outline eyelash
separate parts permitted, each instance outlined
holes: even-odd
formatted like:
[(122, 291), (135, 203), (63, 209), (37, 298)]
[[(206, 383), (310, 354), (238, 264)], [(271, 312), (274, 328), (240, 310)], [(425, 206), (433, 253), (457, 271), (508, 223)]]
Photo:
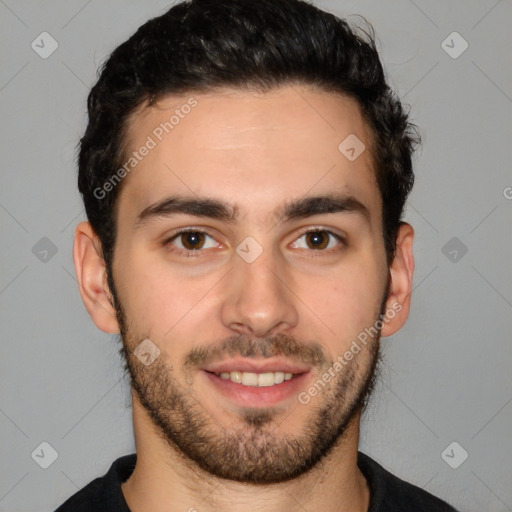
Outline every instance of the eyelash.
[[(294, 241), (295, 242), (305, 235), (312, 233), (325, 233), (335, 239), (339, 243), (336, 247), (329, 249), (317, 249), (319, 250), (311, 249), (307, 250), (308, 254), (308, 257), (320, 257), (325, 256), (325, 253), (329, 253), (341, 250), (346, 243), (345, 239), (341, 236), (327, 229), (316, 228), (314, 229), (309, 229), (302, 232)], [(177, 232), (162, 242), (163, 246), (167, 247), (174, 244), (171, 243), (185, 233), (199, 233), (214, 239), (209, 233), (203, 230), (195, 228), (187, 228), (189, 229), (184, 229)], [(193, 257), (201, 257), (201, 253), (204, 252), (204, 249), (197, 249), (189, 250), (177, 248), (174, 246), (171, 250), (180, 256)]]

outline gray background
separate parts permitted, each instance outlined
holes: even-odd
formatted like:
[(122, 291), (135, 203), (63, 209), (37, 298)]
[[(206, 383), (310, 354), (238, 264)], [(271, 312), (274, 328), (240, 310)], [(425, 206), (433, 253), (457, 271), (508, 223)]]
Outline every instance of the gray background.
[[(407, 326), (392, 338), (383, 339), (386, 367), (362, 426), (361, 448), (394, 473), (450, 501), (462, 511), (512, 511), (511, 463), (512, 451), (511, 311), (512, 307), (512, 175), (511, 171), (512, 69), (510, 58), (512, 10), (511, 0), (435, 1), (323, 1), (316, 4), (341, 15), (360, 13), (374, 24), (391, 82), (412, 111), (413, 120), (421, 127), (424, 145), (416, 164), (417, 182), (407, 208), (406, 219), (416, 228), (416, 269), (412, 311)], [(73, 228), (84, 216), (76, 185), (75, 146), (85, 126), (85, 98), (105, 57), (148, 18), (161, 14), (170, 3), (165, 1), (28, 1), (0, 0), (1, 76), (0, 80), (1, 150), (0, 222), (2, 227), (0, 289), (1, 325), (0, 364), (1, 386), (0, 409), (1, 462), (0, 511), (50, 511), (92, 479), (105, 473), (115, 458), (134, 451), (128, 383), (123, 379), (116, 338), (96, 330), (79, 298), (71, 255)], [(45, 30), (60, 46), (45, 60), (30, 45)], [(456, 30), (470, 46), (455, 59), (444, 50), (441, 43)], [(36, 449), (45, 440), (59, 455), (47, 470), (35, 463), (51, 456), (49, 448)], [(445, 43), (453, 55), (462, 49), (463, 40), (450, 38)], [(463, 450), (470, 455), (461, 465)], [(46, 38), (44, 52), (51, 47)]]

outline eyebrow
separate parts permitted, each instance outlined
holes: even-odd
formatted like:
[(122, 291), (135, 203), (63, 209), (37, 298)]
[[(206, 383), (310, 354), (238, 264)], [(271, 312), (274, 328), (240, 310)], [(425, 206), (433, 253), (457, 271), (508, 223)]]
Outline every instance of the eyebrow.
[[(184, 196), (171, 196), (163, 199), (145, 208), (137, 217), (136, 228), (141, 226), (151, 219), (164, 218), (179, 214), (183, 214), (220, 220), (232, 224), (236, 223), (239, 215), (239, 208), (213, 198)], [(296, 219), (301, 219), (321, 214), (348, 213), (360, 214), (369, 224), (370, 220), (370, 212), (364, 204), (351, 195), (337, 194), (329, 194), (295, 199), (289, 202), (277, 212), (277, 222), (283, 222)]]

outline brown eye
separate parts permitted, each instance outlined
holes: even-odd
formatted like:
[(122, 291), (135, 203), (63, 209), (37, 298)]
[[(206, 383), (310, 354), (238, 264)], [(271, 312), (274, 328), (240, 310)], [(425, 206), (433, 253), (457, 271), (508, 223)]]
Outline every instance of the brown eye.
[(310, 232), (305, 234), (306, 243), (310, 249), (324, 249), (328, 246), (330, 239), (328, 232), (324, 231), (316, 231)]
[(191, 250), (197, 250), (202, 248), (204, 244), (205, 240), (205, 234), (201, 232), (195, 232), (191, 231), (189, 232), (185, 232), (181, 233), (179, 237), (182, 245), (184, 249)]
[(293, 242), (292, 247), (301, 249), (312, 250), (315, 252), (330, 252), (330, 250), (340, 249), (344, 244), (343, 238), (336, 234), (328, 230), (317, 229), (305, 232)]
[(214, 237), (210, 235), (205, 231), (190, 229), (186, 229), (176, 233), (170, 238), (162, 242), (162, 245), (179, 256), (187, 256), (187, 257), (203, 255), (209, 249), (219, 248), (219, 244)]

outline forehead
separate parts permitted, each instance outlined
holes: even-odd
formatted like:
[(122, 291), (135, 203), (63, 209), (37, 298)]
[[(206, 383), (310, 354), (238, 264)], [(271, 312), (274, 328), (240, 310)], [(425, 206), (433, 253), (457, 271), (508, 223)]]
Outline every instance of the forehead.
[[(366, 202), (368, 209), (380, 210), (380, 202), (371, 153), (372, 135), (356, 101), (341, 95), (294, 85), (264, 93), (234, 90), (167, 96), (152, 106), (144, 105), (132, 114), (128, 120), (125, 144), (125, 163), (131, 160), (133, 167), (128, 165), (119, 202), (119, 210), (139, 211), (169, 195), (181, 194), (214, 197), (234, 205), (244, 215), (271, 215), (277, 206), (308, 194), (315, 195), (336, 192), (352, 195)], [(357, 158), (353, 159), (354, 151), (358, 152), (365, 148)]]

